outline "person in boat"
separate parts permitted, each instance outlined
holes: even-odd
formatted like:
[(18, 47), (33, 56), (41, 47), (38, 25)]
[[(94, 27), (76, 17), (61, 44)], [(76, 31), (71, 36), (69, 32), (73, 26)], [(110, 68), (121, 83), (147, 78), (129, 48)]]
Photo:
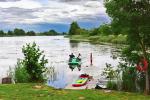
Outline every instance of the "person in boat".
[(79, 52), (77, 59), (79, 61), (81, 61), (81, 54)]
[[(81, 54), (79, 52), (77, 59), (78, 62), (81, 62)], [(78, 69), (80, 72), (81, 68), (81, 64), (78, 65)]]
[(70, 62), (73, 60), (71, 59), (75, 57), (73, 53), (72, 52), (70, 56), (69, 54), (69, 62)]

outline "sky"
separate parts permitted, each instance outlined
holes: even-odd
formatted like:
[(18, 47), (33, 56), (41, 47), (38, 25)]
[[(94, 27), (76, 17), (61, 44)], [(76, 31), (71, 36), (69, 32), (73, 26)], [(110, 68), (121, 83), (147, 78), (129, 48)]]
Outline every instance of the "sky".
[(0, 30), (5, 30), (3, 31), (12, 30), (15, 28), (21, 28), (25, 30), (26, 31), (32, 30), (37, 32), (41, 32), (51, 30), (49, 29), (54, 29), (58, 32), (68, 32), (68, 30), (72, 21), (77, 21), (81, 28), (84, 28), (89, 29), (97, 27), (102, 24), (105, 23), (109, 23), (110, 19), (106, 13), (106, 8), (104, 7), (103, 0), (0, 0)]

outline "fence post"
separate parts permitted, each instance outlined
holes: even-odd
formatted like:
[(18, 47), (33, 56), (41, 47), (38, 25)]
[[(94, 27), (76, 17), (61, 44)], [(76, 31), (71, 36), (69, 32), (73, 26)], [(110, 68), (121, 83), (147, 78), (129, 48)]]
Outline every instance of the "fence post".
[(93, 61), (92, 52), (90, 55), (90, 65), (92, 66), (93, 65)]

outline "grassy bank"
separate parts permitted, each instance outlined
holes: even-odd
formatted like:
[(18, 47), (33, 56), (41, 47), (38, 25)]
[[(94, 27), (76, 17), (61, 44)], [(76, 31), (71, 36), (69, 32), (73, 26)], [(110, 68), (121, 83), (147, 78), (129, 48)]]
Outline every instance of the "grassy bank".
[(60, 90), (54, 89), (50, 87), (44, 85), (40, 88), (35, 87), (36, 84), (13, 84), (11, 85), (0, 85), (0, 100), (149, 100), (150, 96), (145, 96), (141, 94), (132, 93), (124, 92), (119, 92), (113, 91), (109, 93), (106, 93), (102, 90)]
[(71, 41), (76, 42), (84, 42), (99, 43), (109, 43), (122, 44), (126, 44), (126, 37), (127, 36), (123, 35), (119, 34), (121, 35), (110, 35), (106, 36), (102, 35), (94, 36), (89, 36), (77, 35), (67, 36), (65, 37), (69, 37)]

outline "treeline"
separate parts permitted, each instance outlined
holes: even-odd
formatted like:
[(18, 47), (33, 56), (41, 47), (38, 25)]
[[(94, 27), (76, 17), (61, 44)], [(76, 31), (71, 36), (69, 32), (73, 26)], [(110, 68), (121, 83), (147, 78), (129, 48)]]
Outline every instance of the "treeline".
[(57, 35), (64, 34), (66, 33), (59, 33), (54, 30), (50, 30), (46, 32), (43, 32), (37, 33), (33, 31), (30, 31), (26, 32), (22, 29), (15, 28), (13, 31), (9, 30), (8, 32), (4, 32), (3, 30), (0, 30), (0, 34), (1, 38), (3, 36), (52, 36)]
[(126, 34), (127, 30), (128, 29), (116, 27), (113, 25), (112, 24), (114, 23), (110, 24), (105, 24), (101, 25), (97, 28), (96, 28), (89, 30), (81, 28), (80, 27), (77, 22), (73, 21), (75, 22), (72, 22), (70, 26), (69, 33), (67, 34), (72, 35), (87, 35), (91, 36), (102, 35), (113, 35)]

